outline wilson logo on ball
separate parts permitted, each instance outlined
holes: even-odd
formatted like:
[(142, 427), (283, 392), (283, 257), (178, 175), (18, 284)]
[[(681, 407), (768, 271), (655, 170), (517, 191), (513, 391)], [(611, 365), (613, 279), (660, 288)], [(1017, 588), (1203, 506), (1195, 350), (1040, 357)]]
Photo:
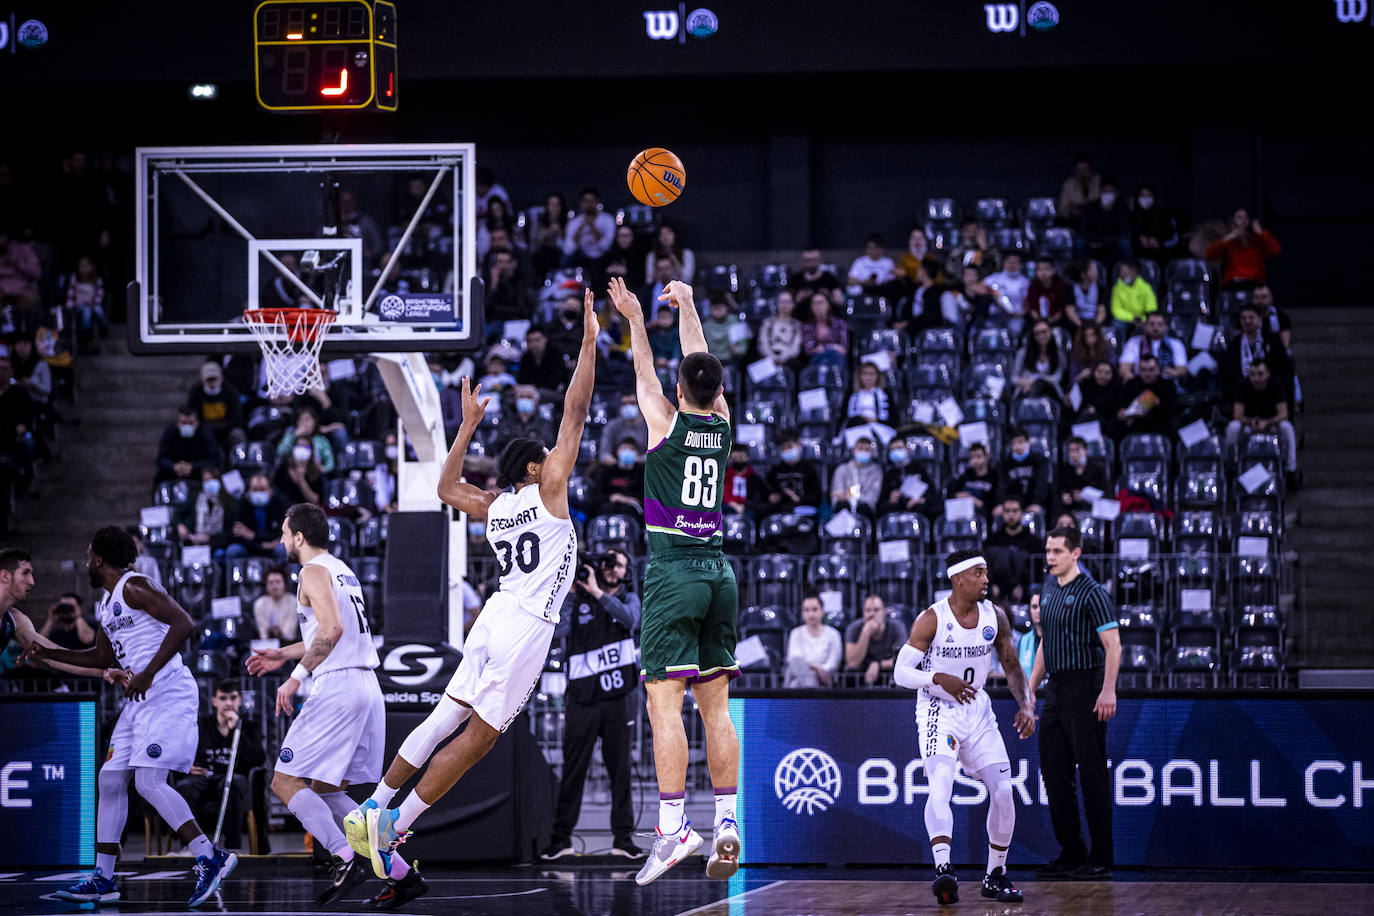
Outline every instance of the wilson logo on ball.
[(670, 185), (677, 189), (681, 192), (683, 185), (681, 177), (673, 172), (671, 169), (664, 169), (662, 173), (661, 180), (665, 183)]

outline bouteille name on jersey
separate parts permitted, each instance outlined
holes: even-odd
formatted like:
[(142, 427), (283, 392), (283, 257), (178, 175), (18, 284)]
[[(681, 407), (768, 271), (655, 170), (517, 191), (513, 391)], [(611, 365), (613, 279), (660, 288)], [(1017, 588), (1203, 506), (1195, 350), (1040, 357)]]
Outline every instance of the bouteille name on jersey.
[(539, 516), (536, 508), (530, 507), (509, 518), (489, 517), (489, 526), (495, 530), (506, 530), (525, 525), (538, 520)]
[(685, 433), (684, 447), (697, 449), (718, 450), (723, 449), (722, 432), (701, 432), (689, 431)]

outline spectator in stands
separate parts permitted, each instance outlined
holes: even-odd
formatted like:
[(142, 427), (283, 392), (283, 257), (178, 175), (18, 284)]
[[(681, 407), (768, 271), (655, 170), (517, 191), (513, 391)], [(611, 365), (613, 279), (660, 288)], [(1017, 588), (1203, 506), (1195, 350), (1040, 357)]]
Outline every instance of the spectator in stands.
[(599, 501), (607, 504), (609, 512), (630, 515), (638, 519), (643, 520), (644, 476), (644, 467), (639, 443), (633, 437), (627, 436), (617, 444), (615, 464), (599, 464), (592, 476), (592, 484)]
[(1037, 317), (1044, 318), (1072, 333), (1082, 323), (1068, 286), (1058, 274), (1051, 258), (1043, 256), (1035, 260), (1034, 277), (1029, 284), (1024, 302), (1025, 315), (1028, 320)]
[[(882, 498), (878, 508), (879, 516), (894, 512), (918, 512), (931, 515), (936, 513), (934, 494), (930, 489), (931, 481), (925, 479), (918, 469), (911, 464), (909, 448), (905, 439), (895, 435), (889, 442), (887, 451), (888, 461), (881, 488)], [(918, 498), (909, 497), (902, 489), (912, 477), (928, 487)], [(933, 498), (927, 500), (927, 494)]]
[(1244, 380), (1248, 377), (1249, 367), (1255, 360), (1263, 360), (1269, 363), (1271, 373), (1291, 396), (1292, 370), (1281, 337), (1264, 329), (1261, 311), (1257, 305), (1250, 303), (1241, 307), (1239, 315), (1241, 333), (1230, 342), (1221, 370), (1223, 392), (1232, 401), (1236, 400)]
[(1101, 360), (1093, 366), (1090, 376), (1079, 379), (1078, 386), (1082, 401), (1075, 417), (1076, 421), (1083, 422), (1095, 419), (1099, 420), (1105, 434), (1114, 439), (1120, 436), (1116, 416), (1124, 401), (1124, 389), (1113, 365), (1108, 360)]
[(1003, 473), (1002, 486), (998, 499), (999, 505), (994, 507), (993, 516), (999, 516), (1007, 498), (1013, 496), (1019, 499), (1024, 510), (1044, 515), (1045, 506), (1050, 504), (1052, 494), (1050, 476), (1051, 469), (1043, 456), (1030, 450), (1029, 436), (1024, 429), (1017, 427), (1012, 430), (1010, 436), (1010, 449)]
[(549, 347), (561, 354), (579, 353), (581, 337), (583, 333), (582, 318), (582, 303), (580, 294), (564, 297), (553, 322), (547, 327), (547, 332)]
[(475, 243), (478, 257), (485, 258), (488, 253), (498, 247), (498, 243), (504, 241), (505, 247), (513, 247), (515, 235), (515, 218), (510, 214), (508, 202), (500, 198), (493, 198), (488, 207), (486, 215), (478, 220), (478, 226)]
[(1014, 337), (1019, 337), (1024, 325), (1025, 303), (1031, 282), (1022, 271), (1022, 259), (1019, 253), (1009, 251), (1003, 260), (1002, 270), (987, 276), (984, 281), (992, 291), (1001, 310), (1008, 318), (1007, 323)]
[(695, 256), (693, 250), (682, 245), (674, 228), (667, 224), (661, 224), (654, 234), (654, 243), (650, 252), (644, 259), (645, 274), (653, 272), (655, 258), (662, 257), (668, 258), (672, 265), (674, 276), (682, 279), (686, 282), (692, 283), (696, 273)]
[[(1029, 615), (1033, 626), (1018, 639), (1018, 658), (1028, 680), (1033, 670), (1035, 657), (1042, 637), (1041, 616), (1041, 594), (1039, 585), (1031, 585), (1029, 599)], [(1032, 684), (1032, 690), (1040, 686)], [(1054, 527), (1059, 527), (1058, 522)]]
[(847, 283), (852, 294), (885, 295), (885, 291), (895, 278), (895, 265), (891, 257), (887, 256), (884, 251), (885, 241), (881, 233), (872, 233), (866, 238), (864, 254), (856, 259), (850, 266)]
[[(42, 276), (41, 263), (33, 247), (25, 242), (13, 239), (8, 229), (0, 228), (0, 298), (11, 298), (21, 310), (35, 309), (41, 303), (38, 284)], [(4, 218), (13, 218), (9, 213)]]
[(1057, 214), (1059, 219), (1064, 225), (1077, 227), (1086, 205), (1099, 199), (1101, 188), (1101, 179), (1095, 170), (1092, 158), (1086, 154), (1080, 154), (1074, 159), (1074, 173), (1064, 180), (1058, 200)]
[(1280, 254), (1281, 246), (1272, 234), (1262, 229), (1257, 219), (1252, 219), (1246, 209), (1240, 207), (1232, 214), (1230, 230), (1221, 238), (1208, 245), (1205, 254), (1206, 260), (1223, 263), (1223, 284), (1243, 282), (1262, 284), (1266, 282), (1266, 261)]
[[(224, 797), (224, 780), (229, 768), (231, 752), (235, 758), (223, 817), (222, 846), (228, 849), (241, 848), (241, 829), (249, 793), (248, 776), (252, 769), (262, 765), (266, 759), (261, 725), (254, 721), (240, 718), (241, 696), (236, 680), (222, 680), (216, 684), (210, 699), (211, 713), (200, 717), (198, 724), (199, 736), (195, 760), (188, 773), (175, 777), (174, 786), (190, 807), (198, 823), (218, 823), (221, 801)], [(233, 749), (236, 728), (239, 732), (236, 753)]]
[(837, 513), (844, 509), (873, 518), (882, 490), (883, 473), (880, 463), (874, 460), (874, 442), (869, 436), (861, 436), (855, 442), (851, 451), (851, 459), (837, 466), (833, 475), (831, 489), (831, 502), (833, 510)]
[(864, 684), (871, 685), (876, 683), (882, 671), (891, 671), (898, 651), (908, 636), (901, 625), (889, 619), (883, 599), (875, 594), (870, 594), (864, 600), (862, 607), (862, 617), (850, 623), (845, 634), (845, 667), (847, 671), (862, 672)]
[(198, 474), (203, 468), (222, 465), (222, 454), (212, 432), (200, 425), (197, 412), (189, 405), (183, 405), (178, 411), (176, 422), (168, 426), (162, 434), (158, 448), (156, 482), (173, 478), (188, 479)]
[(779, 446), (779, 461), (770, 468), (766, 476), (770, 513), (796, 512), (814, 515), (818, 510), (822, 497), (820, 477), (813, 467), (801, 461), (802, 451), (796, 431), (788, 430), (781, 432)]
[(273, 567), (267, 571), (264, 577), (265, 593), (255, 600), (252, 609), (253, 617), (259, 638), (281, 640), (284, 645), (294, 641), (298, 638), (299, 627), (297, 615), (297, 602), (295, 596), (287, 593), (287, 580), (285, 570), (279, 567)]
[(508, 247), (491, 250), (486, 279), (487, 283), (485, 305), (486, 336), (488, 341), (500, 339), (504, 334), (505, 322), (528, 320), (533, 310), (533, 303), (528, 290), (518, 277), (516, 256)]
[(815, 247), (802, 250), (800, 267), (789, 274), (789, 285), (798, 303), (809, 302), (815, 293), (822, 293), (832, 300), (839, 301), (841, 282), (833, 271), (823, 269), (821, 251)]
[(1103, 333), (1100, 325), (1092, 320), (1084, 320), (1075, 335), (1070, 354), (1070, 370), (1073, 380), (1080, 383), (1092, 376), (1095, 366), (1102, 361), (1111, 362), (1114, 355), (1109, 342)]
[(1176, 385), (1163, 377), (1158, 359), (1151, 353), (1142, 353), (1138, 361), (1137, 375), (1124, 385), (1122, 394), (1124, 406), (1115, 414), (1125, 433), (1156, 433), (1167, 436), (1172, 435), (1181, 412)]
[(1147, 314), (1141, 334), (1127, 341), (1123, 348), (1120, 360), (1119, 369), (1123, 382), (1128, 382), (1136, 373), (1136, 366), (1142, 353), (1151, 352), (1159, 362), (1161, 374), (1168, 379), (1180, 381), (1188, 376), (1186, 349), (1182, 341), (1167, 334), (1167, 323), (1163, 313), (1157, 311)]
[(865, 362), (860, 365), (854, 384), (854, 390), (849, 399), (847, 407), (847, 417), (851, 420), (858, 419), (874, 422), (888, 423), (889, 419), (889, 399), (881, 384), (881, 375), (876, 365), (870, 362)]
[(990, 597), (995, 602), (1003, 605), (1021, 603), (1028, 592), (1034, 571), (1040, 568), (1037, 559), (1043, 560), (1044, 542), (1024, 524), (1024, 511), (1020, 498), (1009, 494), (1001, 503), (1001, 524), (988, 535), (984, 546), (988, 553), (989, 569)]
[(367, 214), (359, 211), (356, 196), (353, 191), (345, 189), (338, 193), (338, 217), (345, 236), (363, 240), (363, 261), (368, 264), (375, 263), (384, 252), (382, 234), (375, 220)]
[(1141, 183), (1138, 188), (1130, 218), (1130, 226), (1132, 246), (1137, 257), (1147, 257), (1163, 263), (1174, 258), (1179, 241), (1176, 222), (1171, 212), (1159, 202), (1155, 187), (1148, 183)]
[(52, 373), (48, 363), (38, 354), (31, 336), (18, 332), (9, 339), (10, 353), (15, 386), (27, 392), (32, 401), (36, 420), (49, 413), (53, 387)]
[(1111, 297), (1111, 313), (1120, 341), (1139, 331), (1146, 315), (1159, 309), (1153, 286), (1139, 276), (1139, 263), (1129, 257), (1121, 262), (1118, 269), (1118, 279), (1113, 287)]
[(824, 293), (817, 292), (812, 295), (809, 303), (811, 316), (802, 326), (802, 345), (811, 365), (826, 364), (842, 367), (846, 364), (849, 340), (847, 323), (842, 319), (831, 315), (831, 302)]
[(533, 386), (521, 384), (515, 388), (513, 402), (504, 410), (496, 442), (496, 448), (498, 453), (515, 438), (531, 438), (551, 448), (556, 438), (552, 420), (544, 418), (540, 411), (541, 398), (539, 390)]
[(308, 447), (311, 453), (304, 458), (313, 458), (322, 473), (329, 474), (334, 471), (336, 464), (332, 445), (328, 437), (319, 431), (319, 412), (312, 406), (304, 406), (296, 410), (293, 426), (284, 433), (277, 449), (277, 459), (281, 461), (292, 455), (298, 461), (302, 460), (302, 456), (293, 454), (297, 446)]
[[(652, 321), (661, 311), (672, 311), (671, 307), (659, 301), (659, 297), (671, 281), (685, 279), (678, 275), (675, 263), (670, 257), (650, 257), (651, 268), (649, 278), (640, 290), (640, 296), (648, 311), (648, 320)], [(731, 298), (728, 292), (722, 298), (729, 304)], [(618, 314), (611, 310), (613, 319)]]
[(221, 559), (228, 542), (234, 514), (234, 501), (223, 488), (220, 469), (216, 467), (207, 467), (202, 469), (200, 477), (201, 487), (194, 501), (174, 510), (172, 520), (182, 543), (211, 547), (216, 559)]
[(949, 498), (973, 498), (976, 509), (986, 517), (992, 513), (995, 499), (1000, 487), (999, 475), (995, 468), (991, 467), (988, 449), (984, 444), (975, 442), (968, 447), (968, 464), (964, 471), (947, 485), (947, 494)]
[(499, 413), (504, 395), (517, 384), (516, 378), (507, 371), (507, 361), (503, 355), (493, 350), (488, 353), (484, 362), (486, 373), (478, 382), (484, 393), (492, 397), (485, 412), (489, 417)]
[(1090, 259), (1079, 259), (1071, 263), (1067, 271), (1076, 310), (1082, 321), (1096, 321), (1100, 326), (1107, 321), (1107, 305), (1100, 301), (1100, 278), (1097, 263)]
[(825, 623), (823, 606), (819, 594), (814, 591), (806, 591), (801, 604), (802, 623), (788, 634), (784, 674), (784, 687), (803, 687), (830, 686), (843, 660), (843, 647), (840, 632)]
[(1261, 319), (1261, 329), (1272, 334), (1277, 334), (1291, 360), (1291, 320), (1287, 312), (1275, 305), (1272, 289), (1266, 283), (1254, 287), (1251, 300)]
[(921, 330), (946, 324), (959, 325), (964, 315), (959, 299), (959, 295), (944, 282), (938, 259), (930, 254), (917, 267), (915, 275), (915, 290), (911, 293), (907, 307), (896, 310), (899, 320), (893, 322), (892, 327), (913, 336)]
[(916, 288), (917, 274), (929, 252), (929, 243), (923, 228), (914, 225), (909, 231), (907, 247), (897, 258), (895, 264), (895, 277), (901, 285), (903, 294), (908, 295)]
[(498, 183), (494, 172), (490, 167), (479, 165), (475, 171), (476, 215), (479, 220), (486, 217), (490, 203), (494, 199), (500, 199), (509, 207), (510, 201), (509, 194), (503, 186)]
[(139, 525), (130, 525), (125, 527), (125, 531), (133, 540), (137, 553), (133, 567), (134, 571), (161, 585), (163, 584), (162, 572), (157, 560), (146, 552), (141, 531)]
[(794, 298), (790, 291), (785, 289), (778, 292), (772, 314), (765, 318), (756, 339), (760, 356), (772, 359), (777, 366), (797, 368), (800, 361), (802, 346), (802, 325), (794, 316)]
[(208, 360), (201, 366), (199, 383), (192, 386), (187, 397), (187, 403), (196, 411), (202, 426), (209, 429), (214, 435), (221, 448), (227, 451), (235, 444), (244, 440), (244, 420), (241, 396), (237, 389), (225, 380), (223, 369), (217, 361)]
[(539, 390), (540, 395), (556, 402), (560, 399), (568, 379), (567, 364), (562, 352), (550, 346), (548, 335), (542, 327), (532, 326), (526, 331), (525, 340), (526, 346), (519, 363), (516, 378), (518, 384), (533, 386)]
[(747, 445), (735, 441), (729, 456), (729, 465), (724, 474), (723, 507), (724, 512), (742, 515), (754, 520), (767, 501), (767, 488), (762, 475), (751, 464)]
[(978, 318), (988, 315), (996, 306), (996, 297), (983, 278), (980, 268), (974, 264), (961, 268), (961, 291), (956, 294), (961, 322), (974, 318)]
[(989, 243), (986, 230), (974, 219), (968, 219), (961, 223), (958, 242), (951, 251), (945, 262), (945, 271), (951, 275), (961, 273), (964, 268), (969, 266), (978, 267), (985, 275), (995, 264), (995, 253)]
[[(107, 331), (107, 319), (104, 307), (105, 293), (104, 282), (93, 259), (87, 254), (78, 259), (75, 273), (68, 279), (66, 306), (76, 319), (78, 336), (83, 344), (87, 344), (96, 331), (103, 336)], [(294, 301), (283, 304), (294, 305)]]
[(603, 259), (602, 269), (603, 279), (618, 277), (624, 280), (630, 289), (637, 289), (644, 285), (648, 273), (645, 269), (646, 261), (652, 262), (647, 243), (641, 242), (641, 238), (630, 225), (618, 225), (616, 230), (612, 245)]
[(642, 452), (647, 451), (648, 434), (646, 422), (639, 409), (635, 392), (621, 393), (617, 415), (607, 423), (602, 432), (599, 450), (601, 463), (612, 464), (617, 463), (616, 446), (627, 439), (634, 441), (638, 450)]
[(1273, 431), (1278, 435), (1288, 490), (1297, 489), (1297, 459), (1295, 431), (1289, 419), (1288, 394), (1280, 381), (1274, 378), (1266, 359), (1255, 359), (1248, 365), (1247, 380), (1241, 385), (1233, 405), (1232, 418), (1226, 427), (1228, 454), (1235, 455), (1243, 432), (1247, 435)]
[(710, 302), (707, 318), (702, 323), (702, 330), (709, 352), (720, 360), (726, 366), (734, 365), (748, 352), (752, 335), (748, 326), (731, 310), (730, 303), (723, 298), (713, 298)]
[(532, 266), (540, 279), (558, 266), (562, 256), (562, 240), (567, 227), (567, 207), (565, 198), (561, 193), (552, 192), (546, 196), (545, 205), (537, 215), (528, 235)]
[(656, 368), (675, 370), (682, 357), (676, 310), (668, 308), (658, 310), (646, 329)]
[(71, 592), (63, 595), (48, 608), (46, 621), (39, 630), (39, 634), (63, 648), (78, 651), (93, 647), (96, 642), (96, 624), (84, 614), (80, 597)]
[(251, 475), (246, 491), (239, 500), (231, 530), (233, 541), (226, 549), (226, 559), (231, 560), (248, 556), (271, 556), (285, 562), (286, 552), (281, 543), (281, 526), (289, 506), (272, 488), (271, 482), (265, 471)]
[(1068, 357), (1061, 352), (1049, 320), (1042, 318), (1032, 319), (1030, 332), (1025, 344), (1018, 349), (1013, 364), (1011, 378), (1017, 389), (1017, 397), (1049, 397), (1061, 402), (1068, 383)]
[(1086, 510), (1091, 508), (1090, 502), (1083, 498), (1082, 490), (1091, 487), (1105, 493), (1109, 486), (1108, 473), (1104, 463), (1090, 458), (1088, 454), (1087, 444), (1083, 438), (1075, 436), (1066, 441), (1064, 460), (1057, 476), (1059, 495), (1058, 505), (1061, 509), (1074, 510)]
[(323, 470), (312, 440), (297, 439), (285, 457), (280, 459), (272, 482), (274, 488), (288, 504), (307, 503), (323, 505), (325, 485)]
[(1102, 178), (1098, 200), (1086, 203), (1082, 209), (1078, 225), (1080, 253), (1099, 260), (1107, 261), (1132, 257), (1130, 217), (1126, 204), (1119, 196), (1116, 180), (1109, 178)]
[(579, 193), (579, 213), (569, 221), (563, 242), (564, 266), (577, 266), (595, 270), (612, 244), (615, 233), (615, 223), (613, 217), (602, 210), (599, 193), (595, 188), (587, 187)]

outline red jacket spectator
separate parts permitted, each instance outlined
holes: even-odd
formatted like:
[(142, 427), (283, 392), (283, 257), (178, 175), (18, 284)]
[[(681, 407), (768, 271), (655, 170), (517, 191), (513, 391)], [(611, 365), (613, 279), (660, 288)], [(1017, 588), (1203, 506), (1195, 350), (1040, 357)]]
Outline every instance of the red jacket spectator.
[(1245, 281), (1261, 284), (1266, 282), (1265, 260), (1277, 256), (1282, 248), (1274, 236), (1261, 228), (1257, 220), (1251, 220), (1247, 212), (1240, 208), (1233, 214), (1231, 231), (1221, 238), (1208, 245), (1205, 251), (1205, 258), (1210, 261), (1219, 261), (1223, 263), (1223, 283)]

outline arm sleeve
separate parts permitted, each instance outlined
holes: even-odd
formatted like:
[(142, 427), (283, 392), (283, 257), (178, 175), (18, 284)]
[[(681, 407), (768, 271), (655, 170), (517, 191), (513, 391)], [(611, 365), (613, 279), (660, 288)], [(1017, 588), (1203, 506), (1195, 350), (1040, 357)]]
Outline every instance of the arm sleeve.
[(1099, 585), (1093, 589), (1088, 598), (1088, 620), (1098, 634), (1105, 630), (1115, 628), (1119, 625), (1117, 615), (1104, 589)]

